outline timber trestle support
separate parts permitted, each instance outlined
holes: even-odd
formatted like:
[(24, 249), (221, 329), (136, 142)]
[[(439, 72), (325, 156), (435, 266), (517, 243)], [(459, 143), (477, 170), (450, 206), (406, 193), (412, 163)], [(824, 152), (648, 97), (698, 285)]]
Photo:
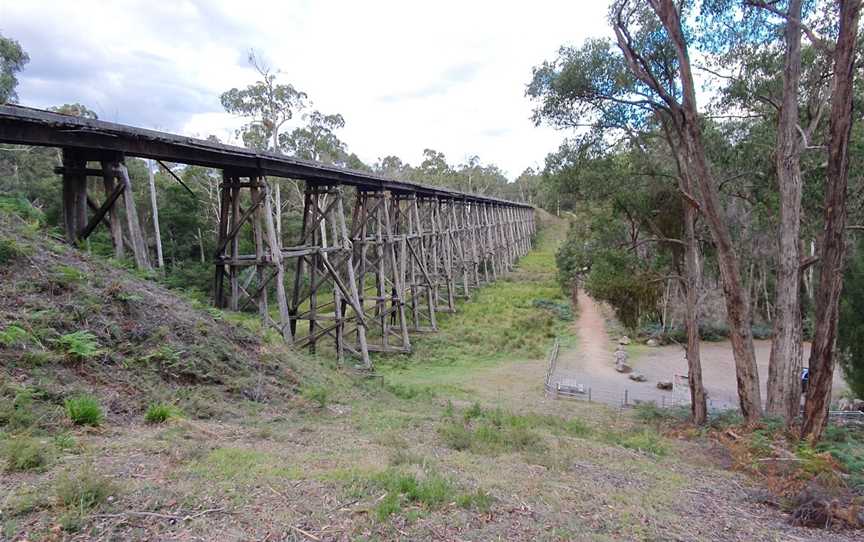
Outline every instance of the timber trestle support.
[[(284, 247), (275, 227), (277, 209), (272, 196), (276, 180), (259, 175), (245, 177), (226, 172), (221, 186), (220, 215), (216, 258), (215, 305), (241, 311), (256, 303), (264, 325), (274, 329), (288, 342), (314, 351), (322, 339), (330, 338), (340, 361), (350, 354), (366, 368), (371, 368), (370, 352), (411, 353), (411, 334), (437, 331), (437, 312), (456, 312), (456, 299), (471, 299), (473, 292), (511, 270), (517, 259), (529, 253), (535, 230), (533, 209), (373, 187), (359, 187), (348, 195), (344, 185), (306, 182), (299, 239)], [(270, 310), (269, 292), (275, 294), (278, 310)]]
[[(370, 352), (410, 353), (412, 334), (438, 330), (438, 313), (455, 312), (457, 299), (471, 299), (477, 289), (507, 273), (530, 250), (536, 230), (533, 206), (501, 199), (387, 178), (379, 175), (167, 133), (7, 104), (0, 106), (0, 143), (61, 148), (62, 166), (55, 169), (62, 177), (63, 219), (67, 241), (77, 245), (103, 224), (108, 229), (117, 259), (131, 253), (138, 268), (151, 269), (150, 246), (141, 229), (125, 158), (131, 157), (204, 167), (223, 172), (219, 193), (213, 293), (216, 306), (242, 312), (256, 306), (264, 328), (274, 330), (288, 343), (313, 350), (325, 339), (332, 340), (339, 360), (352, 355), (364, 368), (371, 368)], [(303, 181), (303, 207), (299, 235), (296, 227), (283, 229), (279, 179)]]

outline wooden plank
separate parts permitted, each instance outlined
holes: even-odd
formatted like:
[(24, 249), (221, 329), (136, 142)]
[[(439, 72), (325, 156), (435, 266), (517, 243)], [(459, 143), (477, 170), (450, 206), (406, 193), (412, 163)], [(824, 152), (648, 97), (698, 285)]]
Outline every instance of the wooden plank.
[[(117, 184), (113, 191), (103, 204), (99, 208), (79, 236), (83, 239), (86, 239), (103, 220), (105, 216), (113, 207), (116, 201), (123, 192), (125, 187), (123, 184)], [(119, 245), (122, 252), (122, 238), (121, 236)]]

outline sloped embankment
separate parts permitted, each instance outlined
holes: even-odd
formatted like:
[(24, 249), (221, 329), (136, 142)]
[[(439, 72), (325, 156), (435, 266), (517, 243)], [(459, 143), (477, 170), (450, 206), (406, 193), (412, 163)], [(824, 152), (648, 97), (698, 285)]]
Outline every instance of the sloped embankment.
[(87, 391), (100, 397), (109, 417), (137, 416), (153, 401), (169, 401), (197, 417), (228, 413), (237, 398), (269, 403), (291, 397), (298, 383), (296, 356), (282, 346), (263, 343), (261, 337), (225, 321), (221, 312), (200, 307), (153, 282), (70, 247), (45, 234), (18, 216), (0, 212), (0, 387), (6, 401), (25, 387), (38, 399), (61, 404), (64, 397)]

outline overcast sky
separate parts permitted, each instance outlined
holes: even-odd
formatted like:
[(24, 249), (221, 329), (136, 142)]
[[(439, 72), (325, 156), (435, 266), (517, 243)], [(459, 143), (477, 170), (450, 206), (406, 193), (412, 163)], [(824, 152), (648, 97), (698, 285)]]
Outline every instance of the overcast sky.
[(579, 43), (588, 36), (607, 35), (605, 1), (585, 0), (514, 2), (458, 1), (415, 2), (409, 1), (201, 0), (137, 1), (0, 0), (0, 34), (18, 40), (32, 59), (20, 75), (19, 102), (40, 108), (77, 101), (95, 110), (102, 119), (201, 137), (211, 134), (235, 143), (234, 131), (242, 122), (224, 113), (217, 97), (222, 91), (254, 82), (257, 74), (247, 65), (247, 52), (253, 48), (281, 73), (280, 80), (308, 93), (317, 110), (344, 115), (346, 125), (339, 135), (367, 164), (392, 153), (417, 166), (424, 147), (443, 151), (452, 164), (472, 155), (501, 166), (512, 179), (528, 166), (542, 167), (544, 156), (557, 147), (564, 134), (547, 128), (535, 128), (530, 120), (532, 104), (523, 94), (533, 66), (554, 57), (559, 46)]

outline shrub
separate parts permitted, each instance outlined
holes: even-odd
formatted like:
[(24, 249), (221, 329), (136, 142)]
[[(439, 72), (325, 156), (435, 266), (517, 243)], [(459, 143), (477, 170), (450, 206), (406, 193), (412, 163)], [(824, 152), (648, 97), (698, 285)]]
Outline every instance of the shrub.
[(470, 448), (473, 440), (473, 433), (461, 423), (449, 422), (440, 427), (439, 432), (446, 446), (457, 451), (462, 451)]
[(464, 418), (466, 422), (467, 422), (473, 419), (481, 417), (483, 414), (482, 408), (478, 402), (475, 402), (471, 407), (464, 412)]
[(85, 425), (96, 426), (100, 425), (104, 417), (101, 405), (97, 399), (90, 395), (82, 395), (65, 400), (65, 410), (68, 417), (71, 421), (77, 425)]
[(16, 431), (28, 428), (35, 424), (36, 418), (34, 413), (32, 396), (29, 391), (24, 390), (16, 393), (13, 400), (0, 403), (0, 425), (5, 425), (10, 431)]
[(5, 446), (3, 451), (6, 462), (6, 469), (9, 471), (26, 471), (40, 468), (47, 464), (49, 455), (49, 447), (35, 439), (28, 437), (18, 437), (10, 440)]
[(25, 255), (26, 253), (22, 247), (13, 239), (0, 239), (0, 265), (11, 262)]
[(76, 474), (69, 472), (61, 476), (57, 483), (56, 494), (58, 502), (61, 506), (83, 512), (97, 507), (116, 491), (114, 484), (108, 479), (96, 473), (90, 466), (83, 468)]
[(94, 356), (100, 352), (98, 343), (95, 336), (88, 331), (84, 330), (62, 335), (57, 341), (65, 353), (74, 359), (81, 361)]
[(70, 287), (82, 283), (86, 279), (86, 275), (81, 271), (75, 267), (64, 265), (60, 265), (55, 268), (53, 276), (54, 282), (63, 287)]
[(37, 225), (45, 221), (45, 215), (41, 210), (33, 206), (27, 198), (23, 196), (2, 196), (0, 199), (0, 211), (15, 214), (29, 223)]
[(149, 405), (145, 413), (144, 418), (145, 422), (151, 424), (161, 424), (176, 416), (176, 409), (171, 405), (164, 403), (154, 403)]
[(0, 334), (0, 345), (7, 347), (26, 344), (29, 340), (30, 334), (23, 328), (14, 324), (6, 327)]

